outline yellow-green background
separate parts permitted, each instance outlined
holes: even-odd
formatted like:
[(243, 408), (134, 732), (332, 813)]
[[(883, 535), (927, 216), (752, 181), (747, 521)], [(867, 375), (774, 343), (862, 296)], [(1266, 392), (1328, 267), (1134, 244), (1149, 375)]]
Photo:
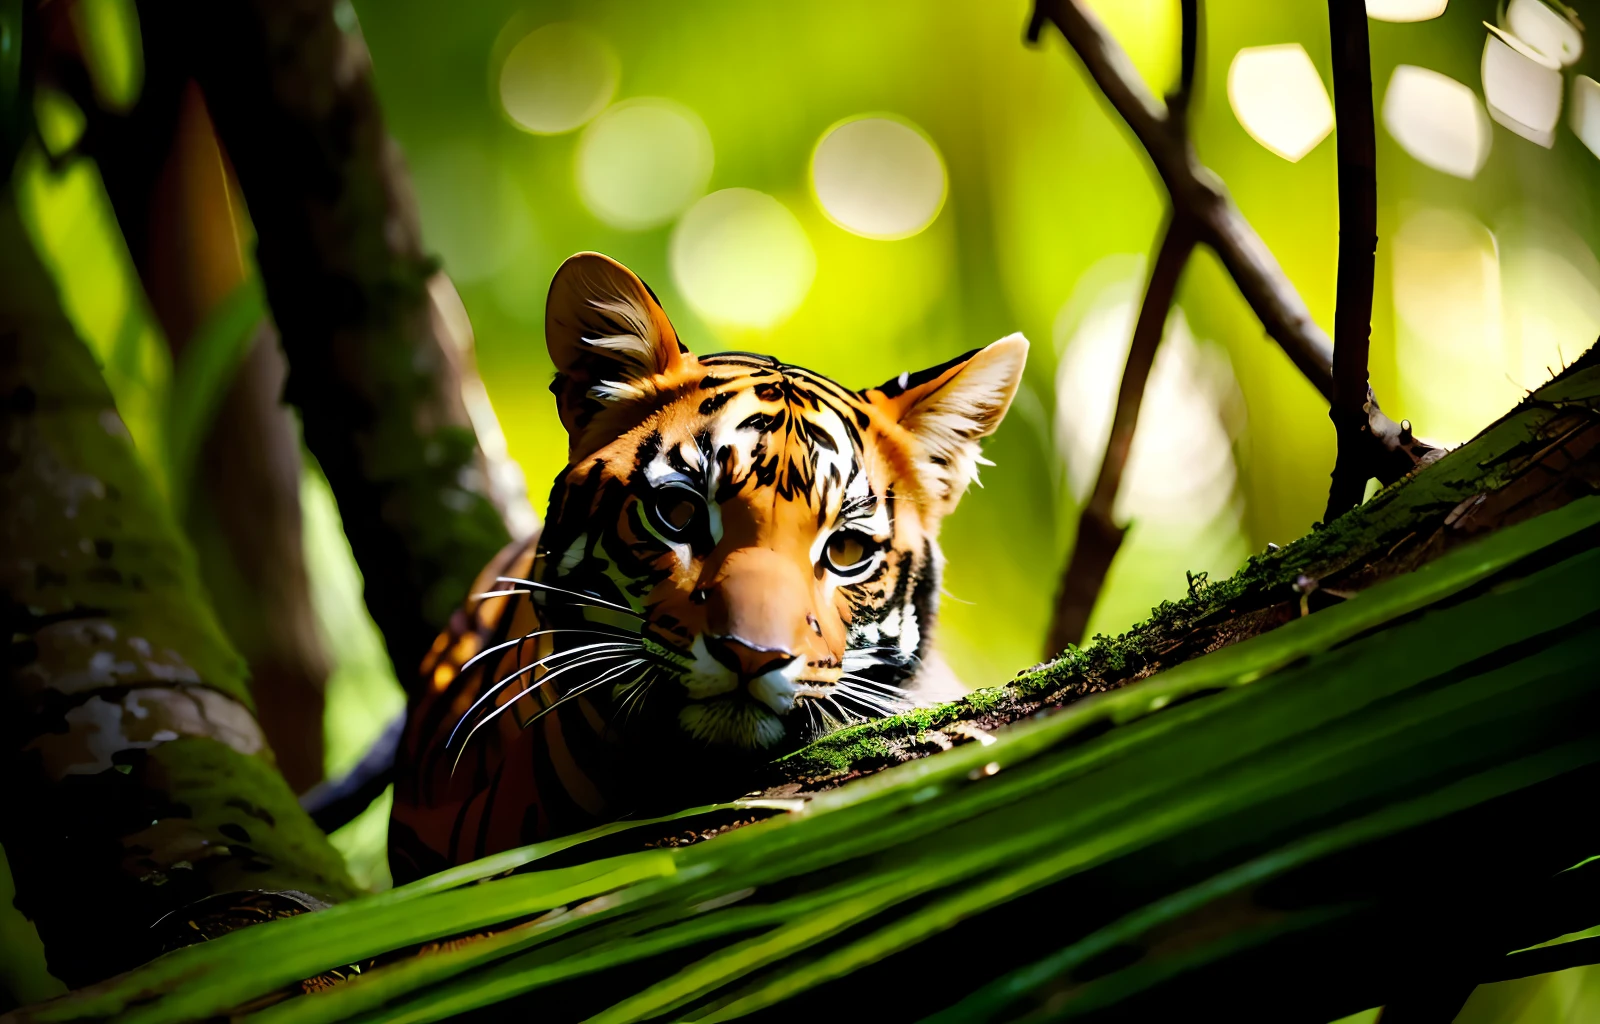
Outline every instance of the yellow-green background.
[[(995, 461), (944, 528), (948, 593), (940, 636), (952, 663), (970, 685), (996, 683), (1039, 658), (1056, 579), (1072, 542), (1075, 514), (1052, 424), (1057, 356), (1076, 292), (1151, 251), (1164, 214), (1164, 197), (1140, 151), (1053, 29), (1036, 49), (1023, 46), (1023, 0), (818, 0), (797, 4), (686, 0), (675, 3), (364, 0), (345, 10), (368, 41), (387, 122), (414, 169), (426, 240), (447, 269), (504, 263), (488, 276), (457, 275), (476, 334), (478, 364), (514, 457), (540, 510), (565, 446), (546, 388), (552, 371), (542, 341), (542, 300), (552, 272), (569, 253), (595, 248), (622, 260), (652, 284), (692, 349), (760, 349), (863, 387), (1020, 330), (1034, 342), (1023, 394), (985, 452)], [(671, 225), (639, 232), (608, 228), (583, 208), (572, 173), (578, 133), (541, 137), (520, 132), (501, 111), (493, 84), (497, 40), (510, 22), (524, 29), (570, 19), (605, 39), (620, 59), (618, 99), (658, 95), (688, 106), (705, 121), (716, 153), (710, 190), (743, 186), (776, 196), (800, 221), (818, 258), (815, 281), (795, 316), (767, 332), (731, 331), (699, 320), (677, 289), (667, 255)], [(1590, 296), (1600, 296), (1600, 163), (1564, 126), (1548, 152), (1496, 126), (1489, 160), (1473, 182), (1422, 167), (1378, 127), (1379, 244), (1370, 375), (1391, 414), (1447, 424), (1447, 441), (1489, 421), (1537, 378), (1480, 371), (1464, 387), (1446, 364), (1480, 358), (1473, 348), (1431, 350), (1442, 371), (1401, 373), (1391, 243), (1405, 216), (1420, 205), (1459, 211), (1480, 222), (1501, 263), (1504, 314), (1551, 309), (1537, 339), (1522, 338), (1524, 361), (1553, 366), (1593, 343), (1600, 319)], [(1239, 470), (1237, 534), (1175, 549), (1147, 530), (1114, 569), (1091, 630), (1116, 633), (1186, 588), (1185, 568), (1225, 576), (1250, 551), (1304, 534), (1320, 513), (1334, 447), (1324, 404), (1269, 341), (1213, 256), (1197, 253), (1177, 299), (1192, 334), (1227, 350), (1248, 413), (1234, 451)], [(1324, 328), (1332, 325), (1337, 219), (1333, 137), (1295, 164), (1272, 155), (1243, 132), (1223, 87), (1229, 62), (1240, 47), (1299, 41), (1329, 82), (1326, 8), (1316, 3), (1207, 2), (1200, 86), (1191, 117), (1200, 157), (1222, 177)], [(75, 322), (97, 353), (153, 473), (165, 477), (161, 413), (172, 373), (92, 166), (79, 160), (56, 172), (32, 153), (16, 178), (22, 204)], [(948, 166), (949, 200), (928, 230), (900, 241), (868, 241), (830, 223), (809, 192), (808, 159), (822, 132), (843, 117), (886, 111), (920, 126)], [(329, 699), (329, 770), (347, 768), (400, 703), (379, 642), (359, 605), (359, 584), (325, 484), (307, 469), (308, 550), (321, 614), (338, 664)], [(1493, 2), (1453, 2), (1443, 18), (1416, 25), (1370, 23), (1376, 102), (1395, 64), (1421, 64), (1481, 90), (1479, 63)], [(1177, 78), (1177, 0), (1095, 0), (1153, 89), (1163, 93)], [(1482, 1020), (1555, 1020), (1552, 1008), (1598, 998), (1590, 987), (1542, 988)], [(381, 882), (379, 808), (339, 838), (372, 880)], [(1551, 282), (1516, 262), (1542, 235), (1577, 277)], [(102, 26), (114, 43), (128, 5), (103, 0)], [(133, 88), (137, 78), (109, 43), (99, 59)], [(1575, 69), (1595, 75), (1593, 56)]]

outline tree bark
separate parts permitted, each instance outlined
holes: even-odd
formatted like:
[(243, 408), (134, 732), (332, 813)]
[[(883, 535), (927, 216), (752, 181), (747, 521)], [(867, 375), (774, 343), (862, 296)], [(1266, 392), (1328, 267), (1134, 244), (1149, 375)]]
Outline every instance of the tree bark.
[[(1336, 430), (1337, 452), (1323, 522), (1329, 522), (1360, 503), (1368, 477), (1385, 477), (1386, 451), (1368, 428), (1373, 404), (1368, 372), (1377, 236), (1377, 187), (1370, 51), (1365, 5), (1342, 0), (1328, 0), (1337, 132), (1339, 234), (1332, 371), (1333, 383), (1329, 414)], [(1398, 465), (1400, 473), (1410, 467)]]
[(517, 475), (497, 452), (484, 454), (461, 393), (476, 380), (469, 353), (460, 347), (428, 286), (439, 268), (423, 249), (415, 205), (397, 147), (385, 132), (371, 78), (369, 57), (358, 32), (339, 28), (332, 0), (229, 0), (216, 4), (152, 2), (140, 4), (144, 31), (167, 35), (197, 76), (223, 145), (236, 170), (257, 234), (256, 256), (289, 364), (286, 397), (300, 412), (306, 442), (331, 484), (365, 584), (365, 597), (401, 680), (409, 683), (423, 653), (481, 567), (514, 535), (530, 531), (535, 522)]
[[(98, 107), (85, 67), (70, 53), (52, 53), (47, 72), (76, 98), (89, 117), (84, 153), (95, 160), (150, 304), (177, 369), (169, 409), (193, 410), (189, 416), (169, 418), (167, 444), (172, 501), (198, 554), (202, 580), (230, 640), (246, 658), (259, 719), (294, 791), (310, 790), (323, 776), (325, 684), (331, 668), (314, 615), (305, 561), (299, 496), (302, 458), (298, 423), (281, 398), (287, 369), (271, 320), (226, 326), (231, 336), (220, 336), (214, 318), (254, 277), (240, 237), (249, 231), (203, 100), (165, 34), (145, 38), (147, 78), (139, 100), (126, 114)], [(217, 362), (221, 378), (190, 381), (185, 363)], [(219, 358), (211, 349), (242, 350), (243, 358)], [(70, 22), (67, 9), (53, 15)]]
[[(238, 900), (223, 894), (262, 890), (300, 895), (254, 896), (282, 912), (354, 894), (339, 857), (300, 809), (279, 772), (253, 712), (242, 661), (227, 643), (200, 592), (194, 559), (137, 463), (127, 434), (91, 357), (55, 304), (54, 287), (35, 256), (8, 194), (0, 205), (0, 418), (0, 592), (11, 651), (0, 703), (0, 747), (5, 761), (0, 836), (17, 882), (19, 908), (37, 924), (53, 973), (75, 987), (145, 961), (169, 944), (183, 944), (237, 915)], [(204, 901), (202, 908), (157, 921)]]

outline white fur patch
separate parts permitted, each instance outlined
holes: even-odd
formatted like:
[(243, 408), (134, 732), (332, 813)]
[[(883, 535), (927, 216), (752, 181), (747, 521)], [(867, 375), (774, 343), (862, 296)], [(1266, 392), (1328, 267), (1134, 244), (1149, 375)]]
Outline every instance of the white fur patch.
[(782, 722), (765, 707), (742, 699), (725, 699), (706, 703), (690, 704), (679, 712), (679, 725), (693, 737), (709, 743), (751, 749), (772, 747), (783, 739), (786, 731)]
[(802, 658), (794, 658), (782, 667), (770, 670), (751, 680), (746, 687), (750, 695), (780, 715), (786, 713), (794, 707), (797, 697), (803, 690), (795, 681), (806, 667)]
[(737, 675), (710, 654), (702, 636), (696, 635), (690, 649), (694, 660), (688, 670), (680, 674), (679, 679), (690, 698), (700, 700), (735, 690), (738, 685)]

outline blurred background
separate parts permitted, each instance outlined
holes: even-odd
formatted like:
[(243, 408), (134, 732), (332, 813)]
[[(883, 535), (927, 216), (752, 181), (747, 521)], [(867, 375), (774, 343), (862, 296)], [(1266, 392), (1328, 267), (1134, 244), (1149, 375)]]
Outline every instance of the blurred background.
[[(1021, 330), (1034, 342), (1024, 388), (986, 454), (995, 462), (944, 528), (947, 572), (940, 643), (968, 685), (994, 685), (1041, 658), (1053, 595), (1108, 433), (1118, 376), (1167, 205), (1141, 151), (1057, 35), (1025, 47), (1023, 0), (827, 0), (785, 5), (688, 0), (676, 4), (386, 0), (341, 6), (343, 28), (366, 37), (387, 125), (405, 152), (429, 245), (454, 283), (492, 411), (538, 511), (565, 457), (542, 336), (544, 296), (555, 267), (570, 253), (593, 248), (623, 261), (651, 284), (693, 350), (762, 350), (862, 388)], [(1600, 335), (1600, 86), (1575, 13), (1530, 0), (1369, 0), (1380, 203), (1371, 378), (1389, 413), (1439, 442), (1465, 441)], [(1151, 380), (1118, 510), (1132, 524), (1089, 628), (1116, 634), (1187, 590), (1186, 571), (1224, 578), (1264, 545), (1302, 536), (1321, 513), (1335, 448), (1324, 403), (1268, 339), (1216, 260), (1203, 249), (1189, 263)], [(1325, 328), (1332, 323), (1337, 232), (1327, 16), (1322, 5), (1207, 2), (1192, 130), (1201, 159), (1222, 178)], [(82, 130), (82, 113), (46, 90), (36, 104), (44, 146), (27, 151), (15, 180), (24, 214), (79, 330), (97, 354), (150, 472), (183, 513), (195, 455), (193, 398), (219, 370), (174, 357), (147, 299), (94, 164), (53, 158)], [(346, 771), (404, 705), (325, 482), (307, 456), (300, 485), (309, 598), (326, 677), (325, 773)], [(1178, 0), (1098, 0), (1093, 4), (1158, 96), (1177, 82)], [(136, 19), (128, 0), (79, 0), (97, 92), (137, 94), (141, 72)], [(364, 883), (383, 886), (383, 802), (335, 836)], [(236, 331), (261, 315), (248, 264), (229, 321)], [(249, 217), (232, 194), (211, 225), (249, 240)], [(205, 517), (181, 515), (204, 548)]]

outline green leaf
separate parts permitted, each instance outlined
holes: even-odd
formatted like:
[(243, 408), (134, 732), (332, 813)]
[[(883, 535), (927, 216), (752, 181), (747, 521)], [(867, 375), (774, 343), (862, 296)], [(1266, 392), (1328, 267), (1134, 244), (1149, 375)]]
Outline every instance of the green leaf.
[[(1418, 892), (1474, 912), (1462, 936), (1515, 948), (1559, 934), (1553, 917), (1515, 911), (1514, 893), (1531, 892), (1593, 852), (1582, 823), (1551, 828), (1541, 841), (1500, 859), (1449, 838), (1457, 820), (1514, 825), (1550, 787), (1587, 785), (1600, 769), (1600, 680), (1592, 665), (1600, 640), (1600, 498), (1591, 497), (1498, 533), (1329, 609), (1137, 684), (1000, 731), (993, 744), (960, 747), (815, 796), (802, 811), (740, 829), (704, 844), (494, 878), (639, 822), (497, 856), (373, 898), (239, 932), (129, 973), (101, 995), (78, 994), (40, 1011), (34, 1019), (182, 1020), (214, 1015), (324, 968), (441, 937), (502, 929), (449, 950), (392, 962), (327, 992), (290, 999), (258, 1013), (256, 1021), (436, 1021), (543, 989), (541, 1013), (617, 1022), (659, 1018), (728, 1020), (768, 1010), (815, 1013), (845, 983), (870, 992), (896, 985), (904, 954), (931, 958), (949, 1020), (1013, 1018), (1048, 1004), (1053, 1014), (1181, 1016), (1187, 996), (1258, 962), (1275, 978), (1317, 959), (1350, 955), (1350, 928), (1401, 927)], [(1093, 908), (1087, 915), (1052, 913), (1053, 941), (987, 976), (967, 973), (971, 956), (995, 943), (989, 928), (1038, 906)], [(1341, 993), (1303, 1007), (1331, 1018), (1384, 1001), (1378, 982), (1356, 978)], [(1303, 894), (1292, 907), (1273, 895), (1291, 880)], [(1458, 877), (1475, 878), (1470, 900), (1451, 889)], [(549, 986), (594, 974), (594, 986)], [(597, 1004), (566, 1005), (580, 990)]]
[(185, 508), (200, 449), (216, 413), (269, 312), (259, 279), (252, 276), (239, 284), (212, 312), (183, 350), (174, 370), (167, 424), (167, 447), (173, 508)]

